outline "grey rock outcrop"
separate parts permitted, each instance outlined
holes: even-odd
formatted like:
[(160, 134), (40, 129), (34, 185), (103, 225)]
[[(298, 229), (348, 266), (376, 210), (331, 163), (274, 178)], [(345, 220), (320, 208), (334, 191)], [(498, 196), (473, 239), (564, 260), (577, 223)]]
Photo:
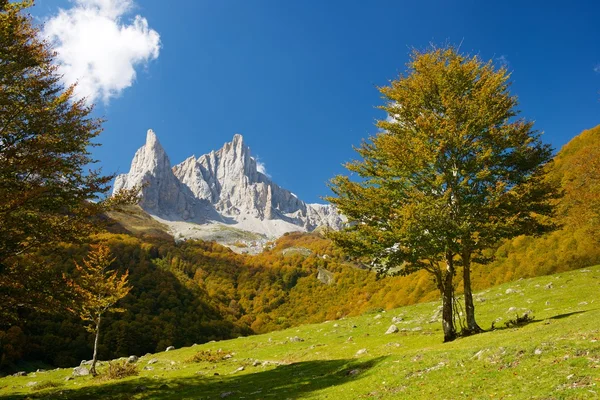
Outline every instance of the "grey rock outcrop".
[(118, 175), (115, 180), (113, 191), (115, 193), (122, 189), (131, 189), (137, 186), (141, 188), (139, 205), (146, 211), (151, 214), (166, 216), (176, 216), (187, 220), (195, 217), (194, 209), (196, 205), (195, 199), (177, 179), (173, 173), (168, 156), (152, 130), (148, 130), (145, 145), (138, 149), (132, 161), (129, 173)]
[(73, 372), (72, 375), (76, 377), (81, 376), (86, 376), (90, 374), (89, 370), (84, 366), (81, 366), (73, 368)]
[(344, 224), (343, 219), (331, 205), (305, 203), (291, 192), (278, 186), (264, 173), (260, 172), (256, 161), (241, 135), (237, 134), (219, 150), (197, 157), (192, 156), (172, 168), (168, 157), (153, 131), (149, 129), (145, 144), (135, 154), (129, 173), (117, 176), (114, 186), (114, 192), (141, 186), (140, 206), (150, 214), (172, 221), (187, 221), (196, 223), (217, 222), (234, 225), (239, 224), (239, 229), (262, 233), (280, 234), (292, 230), (311, 231), (321, 226), (339, 230)]

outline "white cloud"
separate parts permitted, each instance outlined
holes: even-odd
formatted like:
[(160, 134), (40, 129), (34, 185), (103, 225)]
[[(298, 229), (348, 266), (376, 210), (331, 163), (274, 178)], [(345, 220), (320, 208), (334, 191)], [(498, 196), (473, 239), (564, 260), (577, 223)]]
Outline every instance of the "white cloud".
[(599, 73), (600, 73), (600, 64), (597, 64), (594, 68), (594, 72)]
[(267, 173), (265, 164), (259, 160), (259, 157), (256, 157), (255, 159), (258, 172), (270, 178), (272, 176)]
[(42, 34), (51, 40), (57, 53), (56, 61), (59, 66), (59, 73), (63, 75), (63, 84), (70, 85), (77, 81), (76, 96), (85, 97), (90, 104), (99, 99), (107, 103), (111, 98), (119, 96), (123, 90), (131, 86), (136, 78), (135, 66), (144, 65), (158, 57), (160, 48), (160, 35), (154, 30), (149, 28), (147, 20), (138, 14), (130, 21), (123, 21), (123, 17), (133, 10), (134, 5), (133, 0), (74, 0), (74, 6), (67, 10), (60, 9), (57, 15), (52, 16), (46, 21)]

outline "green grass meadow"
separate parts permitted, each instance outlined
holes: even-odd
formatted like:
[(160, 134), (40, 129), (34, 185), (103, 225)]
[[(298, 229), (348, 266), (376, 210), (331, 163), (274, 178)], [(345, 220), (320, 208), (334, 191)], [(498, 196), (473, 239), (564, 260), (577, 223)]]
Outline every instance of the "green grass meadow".
[[(515, 281), (477, 293), (475, 297), (479, 324), (486, 329), (495, 326), (495, 330), (443, 344), (441, 324), (435, 315), (440, 303), (425, 303), (386, 311), (374, 311), (358, 317), (307, 325), (267, 334), (199, 345), (141, 357), (138, 363), (139, 375), (118, 380), (108, 380), (101, 378), (106, 362), (99, 367), (100, 377), (79, 377), (66, 381), (73, 369), (62, 369), (0, 379), (0, 399), (334, 399), (600, 399), (600, 266), (549, 276)], [(535, 320), (520, 327), (506, 328), (505, 322), (531, 312)], [(385, 335), (395, 316), (399, 332)]]

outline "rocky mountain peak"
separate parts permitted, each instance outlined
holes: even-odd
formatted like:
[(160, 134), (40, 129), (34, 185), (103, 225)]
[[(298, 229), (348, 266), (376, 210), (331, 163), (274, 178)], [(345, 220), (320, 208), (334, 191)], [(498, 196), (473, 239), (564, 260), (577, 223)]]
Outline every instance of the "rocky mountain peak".
[(145, 145), (136, 152), (129, 173), (118, 176), (115, 182), (114, 190), (145, 184), (142, 193), (140, 205), (151, 214), (161, 217), (167, 217), (171, 221), (178, 218), (192, 222), (201, 223), (212, 221), (234, 225), (238, 228), (272, 236), (295, 230), (311, 230), (321, 225), (337, 228), (342, 226), (342, 219), (330, 205), (309, 205), (298, 199), (295, 195), (272, 182), (268, 177), (258, 171), (256, 161), (241, 134), (235, 134), (231, 142), (225, 143), (221, 149), (203, 155), (197, 158), (192, 156), (171, 168), (169, 159), (153, 131), (148, 129)]

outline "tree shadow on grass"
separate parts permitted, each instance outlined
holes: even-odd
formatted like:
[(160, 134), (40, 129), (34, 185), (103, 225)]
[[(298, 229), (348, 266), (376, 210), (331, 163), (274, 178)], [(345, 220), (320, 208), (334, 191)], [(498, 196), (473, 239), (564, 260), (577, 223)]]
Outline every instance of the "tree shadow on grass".
[(553, 319), (553, 320), (557, 319), (561, 319), (569, 317), (573, 315), (584, 313), (590, 311), (594, 311), (592, 310), (585, 310), (581, 311), (577, 311), (561, 314), (547, 318), (549, 319)]
[[(12, 396), (0, 396), (0, 399), (147, 399), (230, 399), (298, 399), (312, 392), (367, 377), (369, 370), (384, 360), (385, 356), (363, 361), (350, 359), (305, 361), (287, 365), (281, 365), (271, 369), (253, 373), (239, 373), (234, 375), (212, 376), (190, 376), (179, 378), (155, 378), (143, 377), (131, 380), (110, 382), (101, 385), (84, 387), (77, 389), (58, 389), (51, 392)], [(260, 367), (247, 367), (259, 369)]]
[(494, 331), (500, 331), (502, 330), (519, 328), (524, 326), (541, 322), (549, 320), (557, 320), (567, 318), (571, 316), (579, 314), (594, 310), (581, 310), (579, 311), (575, 311), (567, 313), (561, 314), (546, 318), (542, 319), (535, 319), (520, 321), (518, 321), (519, 317), (517, 314), (515, 320), (511, 320), (512, 324), (508, 326), (504, 325), (504, 326), (497, 327), (493, 326), (493, 328), (485, 332)]

